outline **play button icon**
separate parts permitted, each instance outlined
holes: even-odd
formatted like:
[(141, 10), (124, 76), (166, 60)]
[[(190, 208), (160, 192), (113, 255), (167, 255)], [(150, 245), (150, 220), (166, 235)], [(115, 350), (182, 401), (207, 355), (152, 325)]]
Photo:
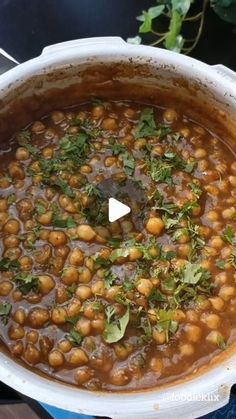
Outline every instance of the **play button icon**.
[(121, 218), (126, 215), (131, 211), (130, 207), (117, 200), (113, 198), (109, 198), (108, 213), (109, 222), (113, 222)]

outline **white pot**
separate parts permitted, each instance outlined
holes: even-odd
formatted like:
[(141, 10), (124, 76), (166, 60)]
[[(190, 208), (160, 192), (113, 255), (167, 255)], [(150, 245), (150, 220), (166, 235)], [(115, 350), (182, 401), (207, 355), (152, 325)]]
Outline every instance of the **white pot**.
[[(78, 69), (84, 69), (95, 63), (134, 63), (146, 66), (147, 72), (134, 75), (130, 82), (135, 81), (139, 84), (154, 84), (167, 87), (178, 94), (192, 95), (192, 100), (205, 100), (212, 108), (217, 118), (227, 121), (227, 113), (236, 123), (236, 73), (220, 65), (212, 67), (194, 59), (161, 49), (143, 46), (135, 46), (126, 44), (122, 39), (114, 37), (108, 38), (95, 38), (71, 41), (47, 47), (43, 51), (41, 56), (15, 67), (0, 77), (0, 95), (7, 103), (1, 105), (1, 112), (5, 112), (17, 93), (18, 97), (34, 93), (42, 93), (54, 85), (58, 87), (81, 81), (78, 75)], [(213, 363), (199, 375), (189, 377), (180, 383), (154, 390), (125, 393), (102, 393), (86, 391), (45, 378), (25, 368), (4, 353), (0, 353), (0, 380), (22, 393), (39, 401), (64, 409), (75, 412), (100, 416), (108, 416), (115, 419), (174, 418), (190, 419), (204, 415), (225, 405), (228, 401), (231, 387), (236, 381), (236, 352), (231, 348), (221, 362)], [(61, 78), (46, 77), (46, 81), (39, 83), (54, 69), (61, 70)], [(189, 80), (187, 84), (179, 84), (180, 77)], [(25, 82), (30, 79), (32, 80), (26, 86)], [(198, 89), (191, 88), (197, 84)]]

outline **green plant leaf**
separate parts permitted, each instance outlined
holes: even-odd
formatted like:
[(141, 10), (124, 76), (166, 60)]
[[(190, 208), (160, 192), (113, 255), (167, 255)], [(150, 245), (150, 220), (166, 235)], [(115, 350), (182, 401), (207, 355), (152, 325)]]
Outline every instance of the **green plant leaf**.
[(181, 50), (180, 45), (183, 46), (183, 43), (181, 43), (179, 37), (182, 26), (183, 18), (178, 11), (174, 10), (173, 11), (171, 17), (169, 28), (169, 30), (166, 36), (165, 41), (165, 47), (170, 50), (172, 50), (178, 52)]
[(143, 22), (139, 28), (139, 32), (142, 33), (146, 33), (151, 31), (152, 29), (152, 20), (161, 15), (165, 7), (165, 5), (159, 5), (150, 8), (146, 11), (143, 11), (141, 16), (138, 16), (137, 19), (138, 20), (142, 22)]
[(124, 336), (129, 320), (129, 309), (128, 307), (124, 315), (116, 321), (111, 319), (114, 315), (114, 310), (112, 316), (106, 309), (107, 319), (107, 320), (104, 333), (103, 335), (104, 339), (107, 343), (114, 343), (119, 341)]
[(213, 9), (218, 16), (225, 21), (231, 23), (236, 24), (236, 0), (212, 0), (211, 3), (211, 7), (212, 5)]
[(2, 303), (0, 303), (0, 316), (3, 324), (6, 325), (8, 323), (8, 319), (12, 309), (12, 305), (10, 303), (6, 302)]
[(172, 10), (174, 10), (178, 12), (181, 16), (186, 16), (190, 8), (191, 4), (194, 1), (192, 0), (171, 0), (172, 8)]
[(3, 272), (11, 271), (15, 271), (19, 269), (20, 269), (20, 263), (17, 261), (13, 261), (7, 258), (4, 258), (0, 260), (0, 271)]

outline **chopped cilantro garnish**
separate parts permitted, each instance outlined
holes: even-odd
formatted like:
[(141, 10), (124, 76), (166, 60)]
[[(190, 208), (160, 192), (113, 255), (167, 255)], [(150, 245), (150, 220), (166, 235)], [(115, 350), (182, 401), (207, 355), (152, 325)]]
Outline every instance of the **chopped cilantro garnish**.
[(106, 314), (107, 318), (105, 328), (103, 335), (104, 339), (107, 343), (113, 343), (117, 342), (121, 339), (122, 339), (125, 333), (129, 320), (129, 315), (130, 311), (128, 307), (124, 315), (120, 318), (116, 320), (114, 320), (114, 316), (116, 311), (114, 307), (108, 306), (106, 310)]
[(14, 279), (18, 286), (18, 289), (25, 295), (31, 292), (38, 292), (39, 279), (38, 277), (28, 273), (22, 273), (24, 272), (17, 274)]
[(11, 304), (8, 302), (2, 302), (4, 303), (0, 303), (0, 315), (2, 323), (5, 325), (8, 323), (8, 319), (12, 309), (12, 304)]
[(71, 330), (69, 334), (65, 336), (68, 341), (73, 345), (71, 346), (79, 346), (82, 340), (82, 337), (79, 332), (73, 329), (74, 330)]
[(10, 259), (5, 257), (0, 260), (0, 271), (2, 272), (15, 271), (19, 269), (20, 269), (20, 263), (18, 261), (12, 260), (10, 260)]

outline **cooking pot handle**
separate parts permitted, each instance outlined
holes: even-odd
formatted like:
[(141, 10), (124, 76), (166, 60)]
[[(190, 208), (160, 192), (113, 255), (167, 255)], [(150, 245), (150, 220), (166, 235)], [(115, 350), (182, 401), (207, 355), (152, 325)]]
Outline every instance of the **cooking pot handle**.
[(232, 81), (236, 81), (236, 72), (235, 72), (227, 67), (221, 64), (211, 66), (216, 70), (217, 73), (226, 78), (231, 80)]
[(91, 45), (123, 45), (128, 45), (122, 38), (118, 37), (91, 37), (93, 38), (89, 38), (79, 39), (63, 42), (47, 46), (42, 51), (42, 55), (48, 54), (60, 51), (65, 49), (77, 47), (88, 47)]
[(0, 48), (0, 74), (2, 74), (14, 67), (18, 64), (20, 64), (11, 56), (7, 53), (7, 52)]

